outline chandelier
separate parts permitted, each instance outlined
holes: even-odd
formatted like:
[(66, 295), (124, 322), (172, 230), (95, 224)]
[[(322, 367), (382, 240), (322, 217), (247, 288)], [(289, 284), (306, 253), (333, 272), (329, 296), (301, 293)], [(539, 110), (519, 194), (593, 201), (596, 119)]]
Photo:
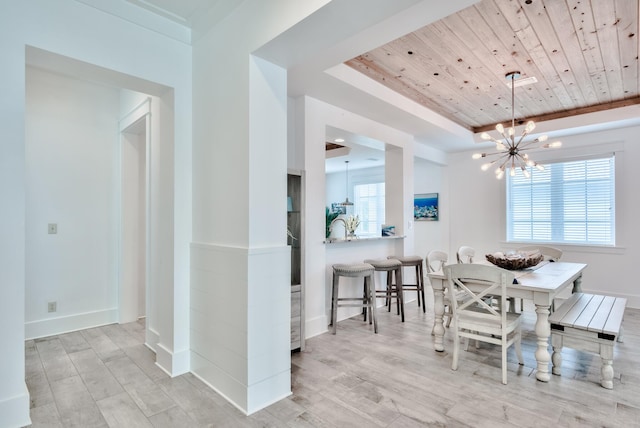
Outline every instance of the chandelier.
[[(498, 124), (495, 129), (502, 135), (504, 141), (497, 140), (485, 131), (480, 136), (482, 139), (494, 142), (497, 152), (491, 153), (474, 153), (472, 159), (479, 159), (497, 156), (494, 160), (487, 162), (480, 167), (484, 172), (493, 166), (496, 166), (495, 173), (497, 179), (503, 179), (505, 172), (508, 168), (510, 176), (515, 176), (516, 169), (520, 169), (525, 177), (529, 179), (530, 175), (527, 167), (534, 167), (540, 170), (544, 170), (544, 166), (531, 159), (525, 151), (537, 148), (559, 148), (562, 144), (559, 140), (552, 143), (546, 143), (548, 137), (544, 135), (529, 141), (524, 141), (525, 137), (535, 129), (535, 123), (532, 121), (527, 122), (521, 135), (516, 142), (515, 129), (515, 107), (514, 96), (515, 80), (521, 77), (520, 71), (514, 71), (506, 74), (505, 78), (511, 81), (511, 93), (512, 117), (511, 126), (505, 133), (505, 129), (502, 124)], [(536, 145), (543, 143), (540, 147)]]

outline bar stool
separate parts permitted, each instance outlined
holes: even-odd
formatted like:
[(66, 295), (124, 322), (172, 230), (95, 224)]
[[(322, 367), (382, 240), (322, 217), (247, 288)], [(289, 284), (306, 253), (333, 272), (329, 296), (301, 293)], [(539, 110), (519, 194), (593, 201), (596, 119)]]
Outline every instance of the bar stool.
[(410, 256), (388, 256), (388, 259), (395, 259), (400, 261), (403, 267), (415, 267), (416, 283), (414, 284), (408, 284), (403, 281), (403, 290), (416, 290), (418, 306), (422, 304), (423, 312), (426, 313), (426, 308), (424, 290), (423, 258), (416, 255), (412, 255)]
[[(385, 304), (388, 308), (389, 312), (391, 308), (391, 301), (394, 296), (396, 299), (397, 312), (401, 317), (401, 321), (405, 322), (404, 311), (403, 286), (402, 275), (402, 263), (396, 259), (384, 259), (378, 260), (368, 259), (363, 262), (372, 265), (375, 271), (382, 272), (386, 272), (387, 276), (386, 281), (386, 290), (380, 290), (374, 289), (375, 297), (385, 297)], [(395, 284), (393, 278), (395, 275)]]
[[(369, 310), (370, 315), (369, 319), (369, 323), (373, 323), (375, 333), (378, 333), (376, 315), (374, 269), (370, 264), (363, 263), (361, 264), (333, 264), (333, 271), (332, 299), (331, 320), (332, 334), (336, 334), (337, 314), (338, 307), (361, 307), (365, 310)], [(339, 297), (339, 281), (340, 277), (364, 278), (365, 297)], [(359, 302), (357, 303), (339, 303), (341, 302)]]

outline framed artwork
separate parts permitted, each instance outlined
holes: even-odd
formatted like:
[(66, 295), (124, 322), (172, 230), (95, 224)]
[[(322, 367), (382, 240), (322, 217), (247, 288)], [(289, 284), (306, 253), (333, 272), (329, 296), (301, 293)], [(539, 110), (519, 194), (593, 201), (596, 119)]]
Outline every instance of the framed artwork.
[(334, 213), (342, 214), (346, 214), (346, 206), (340, 204), (342, 203), (331, 203), (331, 211)]
[(414, 221), (438, 221), (439, 216), (438, 199), (438, 193), (428, 193), (424, 194), (414, 194)]
[(381, 235), (384, 236), (395, 236), (395, 226), (393, 225), (384, 225), (383, 223), (381, 230)]

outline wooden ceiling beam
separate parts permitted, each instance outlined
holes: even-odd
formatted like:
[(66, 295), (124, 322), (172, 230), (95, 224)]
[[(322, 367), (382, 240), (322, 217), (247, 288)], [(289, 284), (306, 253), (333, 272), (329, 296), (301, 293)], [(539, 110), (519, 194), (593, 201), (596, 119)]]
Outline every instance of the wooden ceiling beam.
[[(531, 120), (537, 123), (562, 118), (612, 109), (630, 106), (640, 104), (640, 96), (634, 98), (616, 101), (578, 108), (545, 114), (526, 118), (525, 120), (516, 118), (516, 126), (521, 125)], [(496, 123), (473, 128), (472, 132), (477, 133), (495, 130)]]

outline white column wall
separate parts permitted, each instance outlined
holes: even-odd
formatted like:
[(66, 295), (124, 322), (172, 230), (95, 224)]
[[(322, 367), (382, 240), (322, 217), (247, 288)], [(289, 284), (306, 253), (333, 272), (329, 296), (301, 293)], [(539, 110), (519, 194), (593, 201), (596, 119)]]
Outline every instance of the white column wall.
[[(168, 307), (178, 306), (172, 318), (177, 319), (176, 328), (160, 332), (162, 339), (171, 350), (188, 348), (188, 307), (184, 301), (188, 296), (188, 247), (191, 231), (190, 161), (191, 157), (191, 50), (188, 46), (72, 0), (34, 0), (27, 2), (5, 2), (0, 19), (0, 44), (3, 54), (0, 60), (3, 76), (0, 86), (3, 95), (0, 101), (0, 121), (4, 136), (0, 143), (1, 175), (0, 196), (3, 201), (3, 220), (0, 226), (0, 279), (3, 291), (0, 307), (0, 340), (5, 350), (0, 357), (0, 420), (7, 426), (21, 426), (29, 424), (29, 400), (24, 378), (25, 269), (25, 189), (24, 124), (25, 94), (25, 46), (30, 45), (122, 73), (144, 79), (145, 88), (157, 88), (152, 81), (175, 90), (175, 121), (170, 138), (175, 140), (172, 156), (177, 167), (169, 186), (175, 190), (175, 196), (163, 206), (173, 213), (172, 205), (176, 207), (175, 215), (171, 215), (169, 227), (173, 231), (174, 245), (169, 251), (176, 263), (170, 262), (172, 274), (163, 279), (160, 294)], [(122, 79), (134, 89), (139, 81)], [(174, 295), (184, 300), (174, 302)]]
[(29, 395), (25, 382), (24, 324), (25, 318), (25, 155), (24, 141), (25, 133), (24, 124), (25, 98), (24, 45), (14, 42), (16, 34), (20, 34), (20, 21), (4, 13), (0, 17), (0, 48), (3, 53), (0, 59), (3, 71), (3, 77), (0, 81), (0, 127), (3, 131), (3, 137), (0, 141), (0, 196), (3, 202), (2, 219), (0, 226), (0, 279), (3, 292), (0, 301), (0, 338), (4, 351), (0, 355), (0, 418), (7, 427), (25, 426), (30, 424), (29, 410), (30, 406)]
[(194, 218), (191, 271), (191, 370), (245, 413), (251, 413), (290, 394), (290, 251), (286, 243), (287, 106), (286, 70), (251, 55), (259, 47), (309, 14), (326, 2), (296, 2), (292, 0), (278, 3), (251, 0), (243, 3), (228, 17), (194, 43)]

